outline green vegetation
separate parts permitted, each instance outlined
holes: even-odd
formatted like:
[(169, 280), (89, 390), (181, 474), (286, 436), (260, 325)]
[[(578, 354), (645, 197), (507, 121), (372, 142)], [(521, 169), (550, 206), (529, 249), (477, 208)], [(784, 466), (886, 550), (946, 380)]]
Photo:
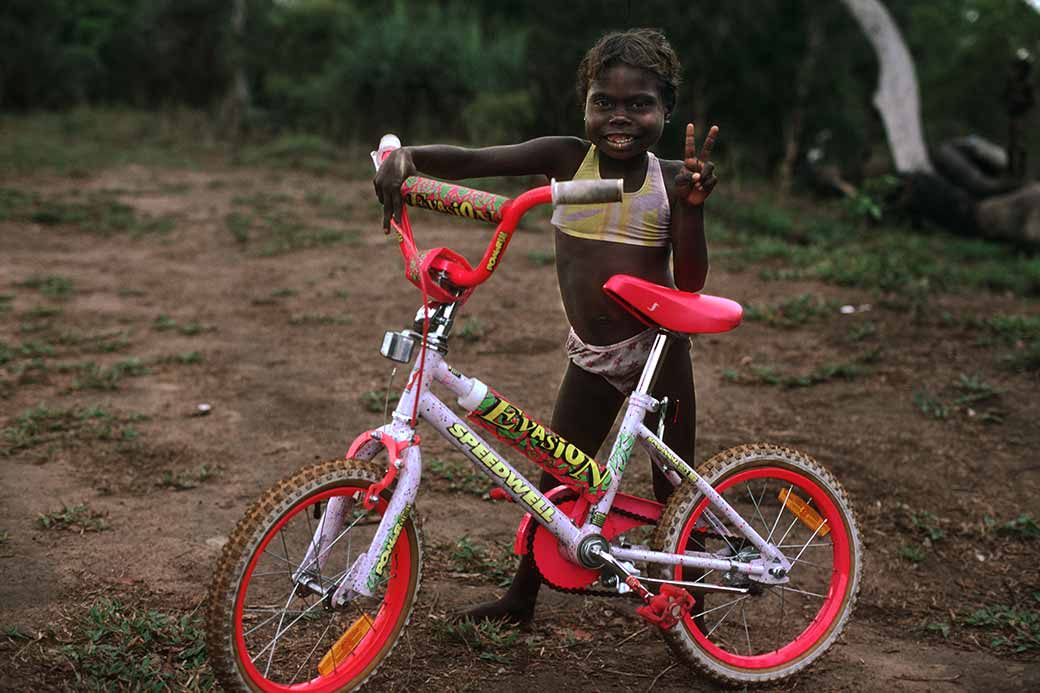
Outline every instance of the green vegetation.
[(990, 637), (988, 644), (993, 650), (1017, 653), (1040, 652), (1040, 592), (1033, 592), (1022, 604), (1014, 605), (999, 604), (982, 607), (961, 616), (961, 621), (969, 627), (986, 630)]
[(231, 201), (239, 208), (225, 216), (225, 225), (238, 244), (253, 251), (257, 256), (273, 256), (314, 247), (322, 247), (345, 243), (357, 243), (361, 233), (355, 229), (342, 229), (312, 226), (286, 206), (294, 200), (285, 194), (255, 194), (247, 196), (237, 196)]
[(39, 290), (43, 294), (51, 298), (60, 299), (68, 298), (73, 291), (73, 283), (70, 279), (57, 275), (33, 275), (23, 281), (15, 283), (15, 286)]
[(120, 442), (135, 439), (140, 434), (128, 424), (145, 420), (144, 415), (136, 414), (118, 416), (99, 406), (84, 408), (57, 409), (41, 404), (16, 416), (13, 424), (0, 430), (3, 444), (0, 448), (0, 455), (7, 455), (45, 443), (73, 441), (78, 438)]
[(490, 482), (486, 476), (478, 472), (468, 461), (456, 459), (443, 460), (439, 459), (432, 459), (427, 466), (435, 476), (448, 482), (449, 490), (477, 496), (484, 496), (490, 487)]
[[(0, 218), (51, 226), (71, 226), (83, 231), (109, 236), (119, 233), (126, 233), (135, 238), (151, 234), (166, 234), (174, 228), (176, 221), (172, 216), (153, 217), (140, 215), (135, 209), (121, 202), (111, 192), (92, 192), (85, 194), (74, 193), (63, 197), (48, 197), (38, 193), (27, 193), (9, 190), (0, 190)], [(43, 291), (70, 291), (72, 286), (64, 287), (60, 284), (40, 287)]]
[(1040, 296), (1040, 257), (1030, 257), (1008, 246), (977, 239), (968, 239), (937, 231), (928, 233), (910, 232), (900, 226), (888, 224), (865, 231), (836, 216), (825, 207), (818, 211), (805, 211), (797, 221), (788, 210), (763, 199), (750, 204), (725, 199), (716, 208), (721, 222), (713, 226), (712, 234), (717, 243), (712, 250), (712, 259), (731, 269), (756, 268), (763, 278), (793, 280), (814, 279), (833, 284), (891, 293), (910, 301), (938, 292), (954, 292), (973, 289), (1008, 291), (1025, 296)]
[(158, 484), (161, 487), (179, 491), (193, 489), (199, 484), (218, 476), (223, 472), (218, 468), (203, 464), (195, 472), (187, 472), (175, 473), (171, 471), (164, 471)]
[(152, 691), (175, 690), (213, 690), (214, 683), (206, 662), (202, 617), (194, 612), (177, 616), (153, 610), (143, 610), (108, 598), (95, 601), (75, 625), (71, 643), (62, 646), (62, 652), (73, 669), (77, 688), (96, 690), (129, 690)]
[[(961, 374), (956, 382), (948, 390), (959, 394), (941, 397), (924, 388), (916, 389), (913, 394), (913, 400), (917, 409), (927, 417), (941, 420), (946, 419), (954, 412), (962, 412), (969, 416), (975, 416), (980, 405), (991, 402), (1005, 392), (996, 388), (983, 381), (979, 375), (971, 375)], [(1003, 420), (1004, 413), (995, 409), (981, 411), (980, 421), (998, 423)]]
[(510, 583), (514, 573), (514, 563), (511, 552), (505, 547), (497, 544), (487, 545), (473, 544), (467, 536), (460, 538), (450, 549), (449, 558), (449, 569), (463, 575), (472, 575), (493, 581), (500, 586), (506, 586)]
[(880, 359), (880, 350), (876, 349), (859, 354), (849, 361), (826, 364), (816, 367), (807, 373), (799, 374), (784, 374), (769, 366), (749, 365), (744, 373), (729, 369), (723, 371), (723, 377), (728, 381), (744, 385), (759, 384), (773, 385), (788, 388), (808, 387), (834, 380), (853, 380), (867, 375), (870, 371), (869, 366)]
[(105, 514), (89, 509), (85, 503), (71, 507), (64, 504), (60, 510), (47, 513), (42, 513), (37, 516), (36, 523), (40, 528), (50, 530), (67, 530), (77, 532), (81, 534), (85, 532), (98, 532), (111, 529), (105, 518)]
[(464, 322), (461, 327), (455, 334), (465, 342), (473, 343), (481, 340), (486, 334), (486, 329), (483, 323), (476, 317), (469, 317)]
[(744, 319), (754, 322), (763, 322), (769, 326), (789, 328), (803, 325), (817, 318), (834, 314), (838, 311), (839, 303), (834, 301), (826, 301), (810, 294), (803, 294), (780, 302), (776, 304), (759, 306), (751, 304), (744, 307)]
[(89, 362), (76, 367), (80, 374), (73, 382), (72, 389), (77, 390), (87, 389), (106, 390), (114, 390), (118, 388), (120, 381), (127, 377), (137, 377), (150, 373), (144, 362), (138, 358), (133, 358), (115, 363), (107, 367), (102, 367), (95, 363)]
[(382, 413), (386, 410), (394, 408), (401, 397), (396, 393), (390, 393), (388, 397), (387, 389), (381, 390), (372, 390), (364, 392), (359, 400), (366, 411), (374, 413)]
[(202, 333), (216, 330), (216, 326), (210, 326), (204, 325), (196, 321), (183, 325), (179, 324), (176, 320), (166, 315), (159, 315), (154, 321), (152, 326), (153, 330), (161, 332), (166, 331), (175, 331), (186, 336), (194, 336)]
[(478, 623), (468, 620), (457, 622), (438, 620), (434, 622), (434, 632), (447, 640), (461, 644), (471, 651), (477, 653), (480, 659), (500, 663), (510, 662), (512, 658), (512, 651), (518, 641), (518, 634), (515, 629), (500, 621), (484, 620)]

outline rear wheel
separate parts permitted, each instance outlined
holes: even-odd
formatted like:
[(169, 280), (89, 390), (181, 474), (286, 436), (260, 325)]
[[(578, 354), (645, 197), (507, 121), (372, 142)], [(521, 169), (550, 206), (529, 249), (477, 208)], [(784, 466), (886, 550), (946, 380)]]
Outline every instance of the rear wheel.
[[(393, 648), (409, 618), (420, 581), (422, 545), (417, 516), (412, 512), (403, 524), (380, 585), (372, 598), (358, 597), (343, 606), (333, 606), (332, 592), (358, 557), (368, 549), (391, 494), (386, 491), (371, 512), (361, 504), (368, 487), (382, 478), (384, 471), (375, 465), (357, 461), (333, 461), (305, 468), (261, 496), (236, 527), (221, 555), (209, 593), (207, 644), (211, 663), (221, 685), (228, 691), (306, 691), (317, 693), (354, 690), (373, 674)], [(326, 520), (329, 507), (335, 507), (339, 518)], [(327, 522), (325, 534), (318, 530), (321, 522)]]
[[(706, 462), (697, 472), (766, 540), (778, 545), (792, 563), (788, 584), (769, 586), (734, 571), (708, 571), (656, 564), (650, 567), (651, 576), (667, 580), (695, 581), (747, 591), (743, 592), (695, 592), (698, 601), (690, 615), (663, 635), (674, 652), (686, 663), (722, 682), (742, 685), (775, 682), (805, 669), (826, 651), (842, 633), (853, 610), (860, 586), (863, 554), (854, 512), (842, 487), (824, 468), (806, 455), (777, 446), (753, 445), (729, 449)], [(669, 500), (653, 541), (658, 550), (672, 552), (703, 550), (718, 558), (752, 561), (760, 557), (758, 551), (737, 532), (732, 521), (708, 506), (708, 500), (691, 484), (683, 484)]]

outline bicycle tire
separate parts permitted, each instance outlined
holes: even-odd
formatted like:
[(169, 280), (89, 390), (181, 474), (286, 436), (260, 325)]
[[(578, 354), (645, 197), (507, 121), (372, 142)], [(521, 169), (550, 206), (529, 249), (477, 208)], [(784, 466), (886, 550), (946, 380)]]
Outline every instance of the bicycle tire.
[[(385, 471), (376, 464), (354, 460), (336, 460), (310, 466), (279, 482), (252, 505), (230, 536), (217, 565), (208, 595), (206, 639), (210, 662), (218, 681), (226, 691), (306, 691), (312, 693), (355, 690), (372, 676), (389, 655), (409, 621), (421, 580), (422, 542), (420, 523), (414, 509), (404, 522), (388, 564), (387, 577), (374, 598), (360, 598), (341, 608), (328, 608), (328, 602), (295, 586), (292, 575), (296, 569), (308, 569), (318, 585), (331, 586), (370, 544), (377, 521), (387, 507), (391, 494), (385, 490), (373, 511), (365, 511), (361, 502), (368, 487), (381, 479)], [(348, 498), (350, 513), (341, 524), (352, 523), (320, 552), (329, 554), (324, 570), (312, 559), (302, 568), (323, 503), (333, 498)], [(361, 633), (358, 643), (333, 649), (336, 642), (349, 639), (346, 632)], [(323, 673), (317, 668), (323, 656), (333, 669)], [(353, 532), (365, 535), (355, 545)]]
[[(728, 685), (772, 684), (802, 672), (819, 659), (842, 634), (854, 609), (860, 588), (864, 556), (855, 515), (844, 489), (830, 473), (808, 455), (782, 447), (761, 444), (741, 446), (721, 452), (702, 465), (697, 472), (764, 536), (782, 546), (793, 563), (787, 586), (767, 586), (732, 572), (696, 571), (653, 563), (649, 569), (651, 576), (667, 580), (695, 580), (750, 589), (745, 595), (704, 592), (690, 614), (662, 635), (678, 658), (694, 669)], [(698, 526), (708, 502), (694, 485), (683, 483), (669, 499), (652, 542), (660, 551), (706, 550), (720, 557), (739, 555), (746, 561), (758, 557), (750, 543)], [(804, 495), (814, 515), (801, 520), (791, 509)], [(739, 605), (741, 622), (725, 623)], [(790, 600), (790, 610), (785, 613), (785, 601)]]

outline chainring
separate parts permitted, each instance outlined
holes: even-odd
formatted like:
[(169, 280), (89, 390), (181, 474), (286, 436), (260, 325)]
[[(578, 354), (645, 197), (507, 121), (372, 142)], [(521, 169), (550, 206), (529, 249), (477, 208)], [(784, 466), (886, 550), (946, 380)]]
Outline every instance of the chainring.
[[(529, 552), (533, 558), (535, 566), (544, 582), (554, 589), (562, 592), (586, 594), (601, 596), (620, 596), (615, 590), (594, 590), (588, 588), (597, 581), (600, 575), (599, 570), (585, 568), (567, 559), (561, 551), (558, 538), (551, 534), (546, 528), (539, 524), (529, 536)], [(601, 532), (604, 538), (610, 541), (629, 529), (640, 524), (655, 524), (655, 520), (614, 508), (610, 511)], [(569, 517), (574, 508), (575, 499), (556, 502), (557, 507)]]

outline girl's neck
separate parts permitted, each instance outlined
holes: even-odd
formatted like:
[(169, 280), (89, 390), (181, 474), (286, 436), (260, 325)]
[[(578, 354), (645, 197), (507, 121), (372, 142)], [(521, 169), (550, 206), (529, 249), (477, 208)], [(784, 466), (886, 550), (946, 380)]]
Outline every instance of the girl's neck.
[(599, 153), (599, 174), (602, 179), (620, 178), (624, 179), (624, 192), (637, 192), (643, 185), (648, 168), (649, 157), (647, 151), (630, 159), (616, 159), (606, 156), (600, 149)]

